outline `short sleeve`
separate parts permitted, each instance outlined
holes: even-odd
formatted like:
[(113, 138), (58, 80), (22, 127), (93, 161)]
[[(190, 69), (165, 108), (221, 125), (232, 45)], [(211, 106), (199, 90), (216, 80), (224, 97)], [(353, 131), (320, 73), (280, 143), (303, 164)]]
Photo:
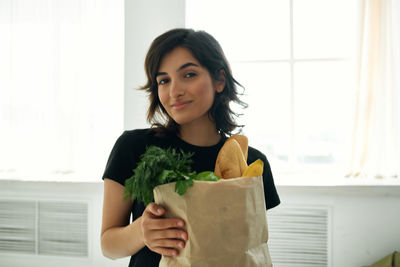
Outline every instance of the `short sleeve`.
[(275, 186), (271, 169), (270, 165), (265, 155), (263, 155), (264, 157), (260, 159), (264, 162), (263, 180), (264, 186), (264, 192), (266, 199), (266, 208), (269, 209), (275, 207), (280, 204), (280, 199)]
[(270, 165), (265, 155), (256, 149), (249, 147), (248, 158), (248, 164), (250, 164), (255, 161), (255, 160), (260, 159), (263, 161), (264, 165), (263, 176), (264, 192), (267, 210), (272, 208), (275, 207), (280, 204), (280, 199), (274, 183), (274, 181)]
[(117, 140), (114, 145), (109, 156), (104, 173), (102, 179), (108, 178), (117, 182), (124, 186), (125, 184), (125, 180), (133, 175), (132, 160), (132, 156), (130, 152), (131, 146), (128, 133), (125, 131)]

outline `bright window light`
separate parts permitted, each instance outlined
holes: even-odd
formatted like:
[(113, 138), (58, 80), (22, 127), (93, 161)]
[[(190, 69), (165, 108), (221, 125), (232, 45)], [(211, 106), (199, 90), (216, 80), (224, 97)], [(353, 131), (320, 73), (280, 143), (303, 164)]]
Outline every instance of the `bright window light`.
[(1, 12), (0, 33), (1, 38), (0, 47), (0, 98), (1, 104), (0, 121), (2, 130), (0, 132), (0, 179), (20, 179), (57, 180), (61, 179), (98, 180), (104, 170), (98, 166), (105, 166), (110, 147), (123, 129), (123, 90), (124, 5), (123, 1), (94, 0), (90, 1), (22, 1), (2, 0), (0, 8)]
[[(357, 16), (356, 1), (337, 0), (288, 0), (284, 1), (262, 0), (236, 1), (186, 0), (186, 26), (198, 30), (205, 30), (211, 34), (219, 41), (232, 65), (233, 75), (245, 88), (243, 99), (250, 107), (246, 110), (236, 110), (244, 114), (239, 122), (245, 124), (244, 132), (249, 138), (250, 144), (266, 154), (275, 172), (296, 174), (302, 172), (309, 174), (321, 169), (326, 172), (336, 171), (343, 176), (346, 159), (349, 148), (348, 142), (351, 132), (351, 122), (353, 111), (355, 88), (354, 62), (356, 51), (356, 28)], [(278, 184), (281, 176), (277, 175)]]

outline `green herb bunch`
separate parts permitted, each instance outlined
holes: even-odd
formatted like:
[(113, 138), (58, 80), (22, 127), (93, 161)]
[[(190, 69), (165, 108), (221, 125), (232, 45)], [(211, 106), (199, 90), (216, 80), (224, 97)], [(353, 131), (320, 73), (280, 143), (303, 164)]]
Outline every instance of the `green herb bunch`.
[(173, 182), (176, 182), (175, 191), (182, 196), (186, 191), (188, 187), (193, 186), (193, 180), (212, 181), (216, 181), (220, 178), (210, 171), (202, 172), (198, 174), (194, 171), (191, 171), (190, 165), (192, 162), (191, 158), (194, 153), (186, 153), (180, 149), (180, 154), (173, 148), (163, 149), (157, 146), (149, 146), (146, 150), (137, 166), (133, 171), (134, 172), (133, 176), (126, 180), (124, 193), (125, 195), (125, 200), (129, 198), (133, 200), (137, 199), (142, 201), (146, 206), (154, 200), (153, 190), (156, 186)]

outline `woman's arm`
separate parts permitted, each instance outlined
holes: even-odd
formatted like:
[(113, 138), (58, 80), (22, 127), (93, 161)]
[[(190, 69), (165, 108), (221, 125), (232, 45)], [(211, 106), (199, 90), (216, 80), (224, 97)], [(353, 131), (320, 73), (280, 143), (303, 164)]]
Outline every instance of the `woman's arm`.
[(129, 222), (132, 204), (132, 201), (123, 199), (124, 193), (124, 187), (118, 183), (110, 179), (104, 178), (104, 195), (101, 237), (101, 244), (103, 255), (108, 258), (115, 259), (130, 256), (134, 254), (144, 247), (143, 236), (141, 228), (141, 217), (140, 217), (130, 224)]
[(101, 235), (101, 244), (103, 255), (109, 258), (114, 259), (130, 256), (135, 254), (146, 245), (151, 250), (162, 255), (167, 256), (177, 255), (179, 250), (185, 246), (185, 242), (188, 238), (187, 233), (181, 229), (184, 225), (184, 221), (180, 219), (169, 219), (161, 218), (165, 212), (163, 207), (154, 203), (150, 203), (146, 208), (141, 217), (140, 217), (130, 224), (129, 223), (132, 202), (128, 200), (124, 202), (123, 197), (124, 187), (111, 179), (104, 179), (104, 190), (103, 219)]

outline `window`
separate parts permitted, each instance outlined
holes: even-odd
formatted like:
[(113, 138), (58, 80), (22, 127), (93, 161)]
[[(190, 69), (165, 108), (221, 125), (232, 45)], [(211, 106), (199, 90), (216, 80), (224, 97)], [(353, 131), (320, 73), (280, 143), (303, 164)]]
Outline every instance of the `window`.
[(62, 179), (95, 180), (100, 179), (103, 169), (98, 166), (105, 166), (110, 149), (123, 128), (123, 101), (124, 87), (123, 83), (124, 19), (124, 1), (92, 0), (88, 1), (70, 0), (47, 1), (11, 0), (1, 0), (0, 5), (0, 59), (0, 121), (2, 130), (0, 132), (0, 178), (11, 179), (42, 179), (58, 180)]
[(186, 27), (207, 31), (219, 41), (231, 65), (234, 77), (245, 87), (243, 100), (249, 104), (249, 109), (237, 111), (244, 113), (239, 121), (246, 125), (243, 133), (249, 137), (250, 145), (259, 149), (267, 155), (274, 171), (281, 174), (304, 172), (308, 174), (324, 171), (338, 171), (339, 175), (344, 175), (345, 161), (349, 147), (347, 143), (351, 134), (352, 108), (355, 89), (354, 61), (356, 36), (355, 32), (357, 15), (356, 1), (308, 0), (267, 1), (263, 0), (237, 1), (204, 1), (186, 0)]

